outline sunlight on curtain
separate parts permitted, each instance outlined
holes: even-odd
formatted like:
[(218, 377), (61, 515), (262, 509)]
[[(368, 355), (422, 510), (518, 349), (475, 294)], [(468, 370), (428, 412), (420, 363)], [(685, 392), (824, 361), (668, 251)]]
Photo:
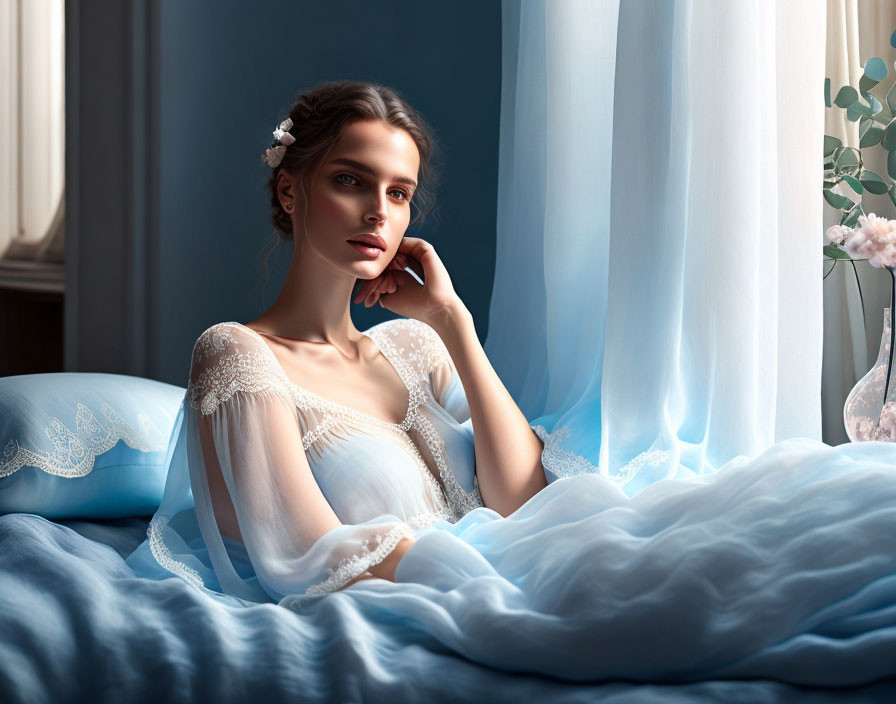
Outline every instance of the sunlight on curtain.
[(823, 107), (825, 7), (812, 0), (789, 2), (571, 0), (563, 3), (504, 1), (503, 68), (496, 273), (486, 349), (499, 374), (527, 417), (554, 433), (549, 440), (557, 457), (573, 451), (632, 493), (660, 478), (714, 472), (736, 456), (754, 456), (779, 440), (801, 436), (820, 440), (820, 390), (822, 335), (820, 152), (824, 125)]

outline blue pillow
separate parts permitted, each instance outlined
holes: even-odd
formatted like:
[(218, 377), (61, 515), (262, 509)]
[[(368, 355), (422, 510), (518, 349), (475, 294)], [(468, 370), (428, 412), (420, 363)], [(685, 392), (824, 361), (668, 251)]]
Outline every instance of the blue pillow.
[(167, 473), (166, 450), (187, 389), (141, 377), (103, 373), (61, 372), (0, 377), (0, 514), (23, 512), (51, 518), (118, 518), (153, 514), (161, 502)]

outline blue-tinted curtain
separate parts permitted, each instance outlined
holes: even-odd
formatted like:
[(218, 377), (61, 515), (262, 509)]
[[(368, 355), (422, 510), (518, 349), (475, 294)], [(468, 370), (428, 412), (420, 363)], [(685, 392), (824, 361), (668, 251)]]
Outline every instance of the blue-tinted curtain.
[(526, 417), (551, 431), (552, 453), (615, 479), (630, 496), (657, 479), (714, 472), (737, 456), (752, 456), (791, 436), (821, 440), (822, 294), (821, 152), (824, 132), (825, 4), (811, 0), (742, 2), (738, 0), (505, 0), (503, 4), (503, 60), (496, 274), (485, 350)]

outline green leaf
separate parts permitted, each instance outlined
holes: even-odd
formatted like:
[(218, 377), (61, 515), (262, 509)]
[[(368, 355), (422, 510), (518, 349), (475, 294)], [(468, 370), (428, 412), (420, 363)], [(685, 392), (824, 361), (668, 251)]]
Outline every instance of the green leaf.
[(894, 205), (895, 207), (896, 205), (896, 186), (895, 188), (892, 184), (888, 190), (888, 194), (890, 198)]
[(891, 179), (896, 180), (896, 151), (889, 151), (887, 158), (887, 172)]
[(837, 164), (837, 160), (844, 149), (842, 147), (838, 147), (832, 154), (831, 157), (833, 160), (831, 167), (832, 175), (839, 177), (840, 173), (839, 168)]
[(849, 254), (835, 245), (833, 244), (829, 244), (823, 247), (823, 254), (833, 259), (850, 259)]
[(877, 80), (875, 80), (864, 74), (860, 79), (859, 86), (859, 92), (863, 95), (867, 95), (870, 90), (876, 86), (880, 82)]
[[(890, 39), (891, 47), (892, 45), (895, 49), (896, 47), (896, 30), (895, 28), (893, 32), (891, 35)], [(896, 62), (893, 63), (896, 64)]]
[(838, 138), (828, 135), (824, 135), (824, 156), (827, 157), (838, 147), (842, 146), (842, 141)]
[(840, 171), (845, 171), (856, 168), (860, 165), (860, 155), (857, 149), (850, 147), (845, 147), (840, 153), (835, 162), (835, 168)]
[(876, 96), (869, 93), (867, 97), (870, 103), (871, 107), (872, 114), (876, 116), (883, 112), (883, 106)]
[(896, 115), (896, 84), (895, 82), (888, 92), (886, 98), (886, 102), (889, 109), (892, 114)]
[(854, 202), (850, 199), (844, 196), (832, 192), (828, 190), (824, 190), (823, 195), (826, 201), (835, 208), (843, 210), (851, 208), (854, 206)]
[(857, 109), (856, 104), (853, 104), (846, 109), (846, 116), (849, 121), (855, 122), (861, 117), (862, 113)]
[(875, 172), (865, 169), (860, 176), (860, 181), (864, 188), (869, 192), (876, 195), (881, 195), (887, 192), (888, 186), (882, 177)]
[(852, 210), (847, 212), (841, 220), (841, 225), (852, 228), (856, 225), (859, 217), (862, 213), (861, 207), (854, 207)]
[(865, 65), (864, 70), (864, 75), (872, 79), (877, 83), (883, 80), (887, 74), (887, 68), (885, 62), (880, 58), (876, 57), (868, 60)]
[(874, 123), (874, 117), (863, 116), (859, 122), (859, 133), (860, 137), (865, 131), (869, 125)]
[(872, 110), (870, 104), (867, 105), (860, 99), (848, 108), (848, 109), (856, 112), (869, 118), (873, 116)]
[(825, 106), (829, 108), (831, 107), (830, 90), (831, 83), (830, 78), (825, 78), (824, 89), (824, 94)]
[(849, 186), (858, 194), (860, 194), (864, 191), (863, 187), (859, 181), (853, 177), (848, 175), (844, 175), (844, 179)]
[(860, 141), (859, 146), (862, 148), (873, 146), (881, 141), (884, 130), (878, 127), (869, 126), (875, 124), (872, 122), (866, 123), (868, 126), (863, 133), (860, 127)]
[(842, 108), (847, 108), (855, 103), (858, 99), (858, 94), (855, 88), (848, 86), (844, 86), (839, 91), (834, 101), (836, 105)]
[(896, 117), (887, 125), (881, 140), (881, 146), (888, 151), (893, 151), (896, 147)]

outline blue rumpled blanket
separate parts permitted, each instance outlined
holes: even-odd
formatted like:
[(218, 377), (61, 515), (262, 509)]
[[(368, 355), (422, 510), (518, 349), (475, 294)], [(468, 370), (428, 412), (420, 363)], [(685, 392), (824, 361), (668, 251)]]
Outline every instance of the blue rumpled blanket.
[(176, 577), (157, 581), (136, 577), (123, 560), (143, 539), (148, 519), (53, 522), (30, 513), (0, 516), (0, 698), (4, 702), (133, 701), (264, 702), (447, 701), (667, 702), (671, 700), (777, 702), (896, 702), (896, 447), (881, 442), (832, 447), (803, 438), (778, 444), (757, 457), (696, 479), (658, 481), (629, 499), (597, 474), (555, 481), (507, 520), (487, 511), (473, 511), (456, 524), (423, 535), (400, 563), (400, 581), (367, 580), (317, 600), (243, 606), (210, 597)]

